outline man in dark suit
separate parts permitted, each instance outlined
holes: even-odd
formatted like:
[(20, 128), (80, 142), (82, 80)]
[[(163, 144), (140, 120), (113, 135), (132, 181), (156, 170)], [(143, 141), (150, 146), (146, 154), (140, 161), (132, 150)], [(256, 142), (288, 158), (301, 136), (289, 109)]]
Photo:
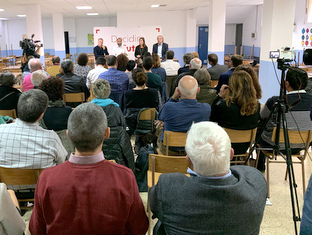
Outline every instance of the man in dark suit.
[(161, 174), (159, 178), (158, 183), (150, 189), (149, 194), (151, 212), (161, 221), (154, 227), (169, 234), (259, 234), (260, 227), (266, 202), (267, 190), (267, 186), (266, 181), (261, 172), (254, 168), (247, 166), (234, 166), (230, 167), (230, 160), (233, 156), (234, 152), (231, 146), (231, 142), (229, 137), (223, 128), (212, 122), (201, 122), (192, 125), (188, 133), (185, 148), (187, 154), (186, 158), (193, 166), (194, 171), (188, 168), (189, 177), (180, 173)]
[(97, 59), (99, 57), (106, 57), (104, 56), (109, 55), (107, 48), (104, 44), (103, 46), (103, 40), (104, 39), (100, 38), (98, 40), (98, 44), (95, 48), (94, 46), (94, 51), (95, 59)]
[(157, 43), (153, 45), (153, 50), (152, 54), (156, 53), (157, 54), (158, 54), (161, 59), (165, 59), (166, 54), (168, 50), (168, 44), (167, 44), (163, 42), (163, 38), (160, 34), (157, 38)]
[(190, 63), (190, 61), (194, 58), (193, 54), (189, 53), (185, 53), (183, 56), (183, 60), (185, 65), (178, 70), (178, 75), (183, 74), (181, 73), (187, 72), (189, 71)]
[(228, 85), (230, 76), (231, 76), (236, 67), (243, 63), (243, 57), (241, 55), (235, 54), (233, 55), (232, 55), (230, 59), (230, 63), (229, 65), (230, 69), (226, 72), (221, 74), (220, 78), (219, 79), (218, 84), (215, 89), (217, 90), (217, 92), (218, 94), (220, 90), (222, 85), (224, 84)]
[(226, 65), (222, 65), (218, 64), (218, 56), (216, 54), (212, 53), (208, 55), (208, 62), (211, 66), (211, 67), (207, 69), (211, 77), (211, 80), (218, 80), (221, 74), (226, 72), (228, 70), (228, 66)]
[(181, 73), (176, 80), (174, 86), (177, 87), (179, 82), (182, 78), (183, 77), (188, 75), (193, 76), (194, 76), (195, 72), (202, 67), (202, 61), (198, 58), (193, 58), (190, 62), (189, 70), (186, 72)]

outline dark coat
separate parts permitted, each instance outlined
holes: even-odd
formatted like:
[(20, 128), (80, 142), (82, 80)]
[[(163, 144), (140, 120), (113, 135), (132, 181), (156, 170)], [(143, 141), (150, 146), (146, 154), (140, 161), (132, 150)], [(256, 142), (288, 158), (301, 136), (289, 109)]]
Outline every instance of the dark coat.
[[(165, 59), (166, 58), (166, 54), (168, 50), (168, 44), (164, 43), (163, 42), (162, 49), (162, 55), (161, 59)], [(158, 49), (158, 43), (156, 43), (153, 45), (153, 49), (152, 54), (156, 53), (157, 55), (158, 53), (157, 54)]]

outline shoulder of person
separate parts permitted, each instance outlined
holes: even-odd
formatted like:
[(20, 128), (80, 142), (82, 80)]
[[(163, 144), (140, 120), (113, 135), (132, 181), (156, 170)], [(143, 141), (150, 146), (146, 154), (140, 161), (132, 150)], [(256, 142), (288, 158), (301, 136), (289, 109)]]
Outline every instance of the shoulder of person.
[(243, 180), (247, 182), (252, 185), (253, 188), (256, 187), (258, 188), (261, 187), (266, 189), (267, 185), (266, 181), (263, 175), (260, 171), (253, 167), (242, 165), (235, 165), (230, 168), (233, 175), (240, 180)]

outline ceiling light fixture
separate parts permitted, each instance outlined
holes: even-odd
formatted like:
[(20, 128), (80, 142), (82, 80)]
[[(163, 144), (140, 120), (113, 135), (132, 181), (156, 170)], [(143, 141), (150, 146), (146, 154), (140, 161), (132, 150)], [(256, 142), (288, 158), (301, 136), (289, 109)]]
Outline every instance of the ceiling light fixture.
[(4, 10), (5, 9), (0, 9), (0, 12), (3, 12)]
[(92, 9), (92, 7), (90, 6), (76, 6), (77, 9), (80, 10)]
[(87, 15), (91, 16), (95, 16), (100, 14), (98, 13), (87, 13)]
[(150, 6), (153, 8), (156, 8), (160, 6), (161, 5), (157, 5), (155, 4)]
[(26, 17), (26, 15), (16, 15), (19, 17)]

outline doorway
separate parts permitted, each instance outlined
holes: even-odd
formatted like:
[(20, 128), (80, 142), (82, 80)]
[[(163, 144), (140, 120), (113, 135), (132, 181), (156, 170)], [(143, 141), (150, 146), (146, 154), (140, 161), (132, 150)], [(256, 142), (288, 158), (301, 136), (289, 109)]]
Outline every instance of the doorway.
[(65, 47), (66, 54), (70, 54), (69, 43), (69, 36), (68, 31), (65, 31), (64, 33)]
[(236, 27), (236, 40), (235, 38), (236, 52), (234, 53), (239, 54), (240, 54), (242, 45), (243, 29), (243, 24), (237, 24)]
[(203, 63), (203, 64), (207, 65), (208, 47), (208, 35), (209, 29), (208, 31), (208, 26), (199, 26), (198, 31), (198, 51), (199, 57)]

